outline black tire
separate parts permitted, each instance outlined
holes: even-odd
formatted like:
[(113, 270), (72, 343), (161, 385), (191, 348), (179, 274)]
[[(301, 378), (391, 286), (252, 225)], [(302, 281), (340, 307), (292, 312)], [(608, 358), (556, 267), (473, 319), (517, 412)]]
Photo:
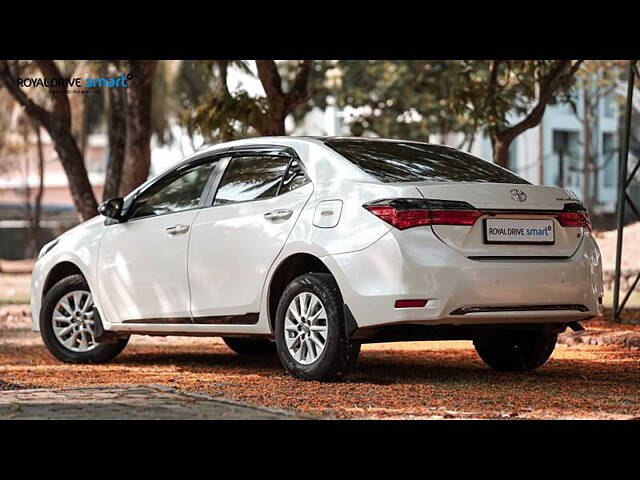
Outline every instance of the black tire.
[[(343, 301), (337, 284), (331, 274), (317, 273), (308, 273), (295, 278), (287, 287), (283, 293), (279, 302), (276, 315), (276, 344), (279, 357), (285, 369), (295, 377), (302, 380), (329, 381), (346, 375), (357, 359), (360, 349), (360, 343), (349, 341), (345, 333)], [(327, 336), (324, 348), (317, 359), (313, 363), (306, 365), (300, 363), (294, 359), (287, 347), (284, 330), (285, 316), (291, 301), (302, 292), (310, 292), (317, 296), (325, 309), (327, 320)]]
[(473, 341), (475, 349), (482, 360), (494, 370), (508, 372), (524, 372), (533, 370), (544, 364), (549, 358), (554, 350), (557, 339), (557, 333), (541, 332), (502, 332), (496, 334), (484, 336)]
[(226, 345), (237, 354), (251, 356), (259, 356), (272, 355), (276, 353), (276, 343), (269, 340), (252, 338), (232, 337), (222, 337)]
[(51, 321), (56, 304), (64, 295), (75, 290), (83, 290), (90, 291), (89, 286), (82, 275), (73, 275), (57, 282), (47, 293), (43, 300), (39, 320), (41, 336), (47, 349), (59, 360), (69, 363), (102, 363), (110, 361), (120, 353), (128, 343), (129, 337), (119, 339), (114, 343), (99, 343), (97, 347), (87, 352), (77, 352), (67, 348), (56, 338)]

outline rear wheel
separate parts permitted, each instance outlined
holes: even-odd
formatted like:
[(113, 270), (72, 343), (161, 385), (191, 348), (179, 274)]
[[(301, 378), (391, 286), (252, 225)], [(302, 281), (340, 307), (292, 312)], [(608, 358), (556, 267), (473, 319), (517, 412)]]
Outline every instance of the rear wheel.
[(236, 353), (242, 355), (270, 355), (276, 353), (276, 347), (274, 342), (268, 340), (251, 338), (231, 337), (223, 337), (225, 344)]
[(96, 341), (94, 326), (96, 309), (86, 280), (80, 275), (73, 275), (58, 282), (48, 291), (43, 300), (40, 316), (40, 330), (43, 341), (50, 352), (59, 360), (70, 363), (101, 363), (109, 361), (119, 354), (127, 345), (128, 337), (119, 339), (114, 343), (101, 343)]
[(544, 364), (549, 358), (554, 350), (557, 339), (557, 333), (541, 332), (502, 332), (481, 337), (474, 340), (475, 349), (483, 361), (494, 370), (501, 371), (521, 372), (534, 370)]
[(318, 273), (312, 273), (298, 276), (286, 288), (279, 302), (276, 317), (276, 342), (279, 356), (284, 366), (294, 377), (304, 380), (312, 380), (325, 381), (334, 379), (346, 374), (356, 360), (360, 350), (360, 344), (349, 340), (345, 334), (343, 301), (336, 282), (330, 274)]

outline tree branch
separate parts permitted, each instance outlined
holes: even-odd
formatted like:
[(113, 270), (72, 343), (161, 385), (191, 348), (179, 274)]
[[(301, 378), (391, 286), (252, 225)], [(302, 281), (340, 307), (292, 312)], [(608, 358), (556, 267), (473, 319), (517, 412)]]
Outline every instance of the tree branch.
[[(64, 122), (66, 128), (71, 126), (71, 111), (68, 97), (66, 92), (66, 88), (57, 88), (50, 90), (50, 94), (53, 100), (53, 113), (56, 117), (56, 122)], [(63, 78), (62, 74), (53, 60), (36, 60), (35, 62), (45, 77), (54, 78)]]
[[(501, 60), (494, 60), (491, 62), (489, 80), (487, 93), (487, 97), (485, 103), (491, 113), (493, 117), (493, 122), (497, 121), (496, 99), (497, 83), (498, 70)], [(491, 129), (497, 129), (494, 125)]]
[(312, 63), (308, 60), (304, 60), (300, 62), (299, 66), (290, 91), (285, 93), (282, 87), (282, 79), (278, 71), (275, 61), (271, 60), (256, 60), (256, 64), (259, 78), (263, 86), (269, 105), (269, 111), (268, 115), (272, 125), (266, 130), (267, 134), (284, 134), (284, 118), (298, 106), (308, 100), (307, 86)]
[(15, 78), (12, 74), (8, 63), (5, 59), (0, 62), (0, 79), (13, 98), (24, 108), (26, 113), (44, 126), (51, 124), (51, 113), (31, 100), (18, 86)]
[(215, 62), (217, 63), (220, 78), (219, 79), (219, 86), (221, 90), (226, 96), (230, 95), (228, 90), (227, 81), (228, 70), (229, 60), (219, 60)]
[(274, 60), (256, 60), (256, 64), (259, 78), (265, 91), (266, 96), (270, 103), (282, 102), (284, 95), (282, 88), (282, 80)]
[(286, 96), (286, 103), (285, 110), (287, 114), (294, 110), (298, 106), (303, 103), (308, 99), (308, 92), (307, 88), (312, 64), (311, 60), (304, 60), (300, 62), (291, 90)]
[[(583, 61), (579, 60), (571, 66), (571, 60), (561, 60), (556, 63), (549, 73), (540, 79), (539, 83), (540, 89), (538, 101), (535, 106), (527, 116), (518, 123), (497, 133), (501, 138), (514, 138), (530, 128), (532, 128), (539, 124), (549, 101), (553, 95), (559, 83), (573, 76)], [(563, 74), (566, 69), (568, 71)]]

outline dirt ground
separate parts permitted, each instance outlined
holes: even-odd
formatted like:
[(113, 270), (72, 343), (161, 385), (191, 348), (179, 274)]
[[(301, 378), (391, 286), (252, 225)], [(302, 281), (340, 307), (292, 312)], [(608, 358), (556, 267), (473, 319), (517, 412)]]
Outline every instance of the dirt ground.
[[(621, 266), (623, 270), (629, 269), (636, 270), (640, 267), (640, 222), (636, 222), (625, 226), (624, 231), (623, 246)], [(615, 268), (615, 259), (617, 236), (617, 229), (607, 231), (596, 231), (594, 234), (602, 255), (603, 270), (613, 271)]]
[[(102, 365), (71, 365), (58, 362), (46, 350), (37, 333), (31, 331), (27, 304), (0, 307), (0, 381), (12, 386), (47, 387), (75, 387), (146, 384), (157, 384), (258, 405), (333, 418), (574, 418), (619, 419), (640, 418), (640, 350), (615, 346), (558, 345), (550, 361), (535, 372), (523, 374), (497, 373), (485, 366), (477, 356), (470, 342), (422, 342), (366, 345), (352, 374), (344, 380), (336, 383), (301, 382), (286, 375), (276, 357), (250, 358), (235, 355), (217, 338), (159, 337), (132, 337), (130, 344), (113, 363)], [(596, 328), (607, 328), (607, 322), (597, 321), (591, 324)]]

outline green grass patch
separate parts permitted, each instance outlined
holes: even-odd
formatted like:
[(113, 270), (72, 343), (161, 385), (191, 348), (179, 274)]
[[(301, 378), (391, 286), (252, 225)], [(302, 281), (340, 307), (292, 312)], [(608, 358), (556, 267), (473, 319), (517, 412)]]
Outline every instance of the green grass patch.
[(30, 302), (30, 298), (28, 297), (21, 297), (17, 296), (19, 297), (1, 298), (0, 296), (0, 306), (11, 305), (25, 304), (29, 304)]

